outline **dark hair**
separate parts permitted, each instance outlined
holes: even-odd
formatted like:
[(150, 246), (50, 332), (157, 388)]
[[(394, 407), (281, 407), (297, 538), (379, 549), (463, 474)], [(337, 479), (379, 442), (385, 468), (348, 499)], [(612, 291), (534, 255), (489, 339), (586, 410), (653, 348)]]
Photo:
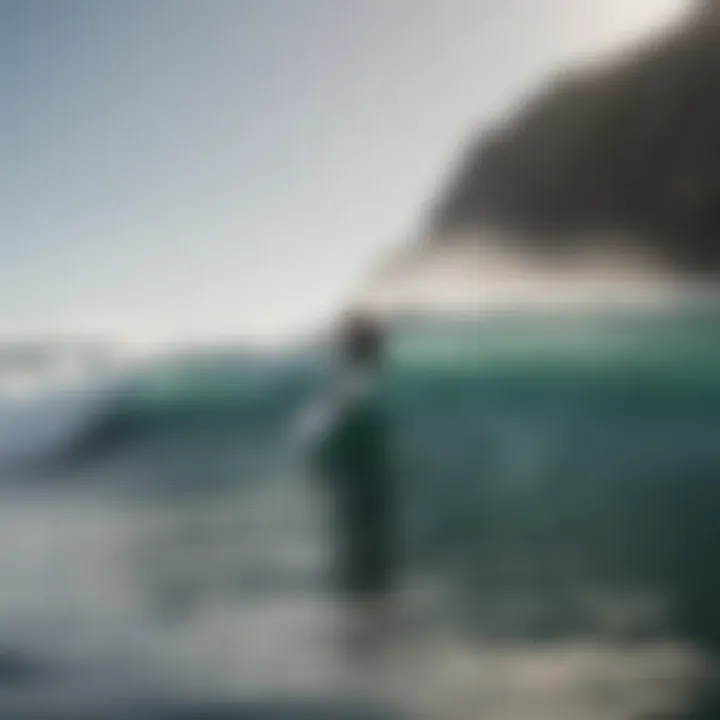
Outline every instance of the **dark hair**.
[(370, 316), (358, 314), (352, 314), (344, 318), (340, 330), (340, 349), (343, 356), (350, 362), (375, 365), (381, 360), (383, 349), (383, 333), (380, 324)]

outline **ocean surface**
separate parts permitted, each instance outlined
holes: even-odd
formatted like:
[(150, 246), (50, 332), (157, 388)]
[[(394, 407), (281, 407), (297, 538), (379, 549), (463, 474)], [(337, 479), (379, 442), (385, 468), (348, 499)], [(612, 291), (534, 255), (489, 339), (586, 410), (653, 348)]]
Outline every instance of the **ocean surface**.
[(332, 594), (327, 499), (307, 471), (292, 429), (302, 408), (318, 394), (331, 371), (331, 359), (319, 349), (260, 355), (243, 349), (178, 353), (126, 363), (58, 370), (49, 344), (39, 369), (16, 357), (0, 364), (0, 717), (301, 718), (703, 718), (720, 717), (713, 681), (720, 636), (719, 512), (720, 498), (720, 308), (704, 307), (617, 314), (408, 321), (393, 330), (383, 388), (392, 425), (397, 478), (397, 535), (401, 574), (392, 623), (384, 634), (382, 656), (367, 664), (348, 656), (341, 641), (344, 623), (354, 613)]

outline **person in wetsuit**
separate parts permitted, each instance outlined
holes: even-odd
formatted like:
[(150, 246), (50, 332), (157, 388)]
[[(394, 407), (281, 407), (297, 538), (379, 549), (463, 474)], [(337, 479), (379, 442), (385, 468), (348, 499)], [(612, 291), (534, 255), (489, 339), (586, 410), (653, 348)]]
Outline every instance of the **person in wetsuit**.
[(361, 608), (357, 614), (364, 616), (365, 630), (369, 630), (367, 620), (377, 627), (377, 617), (371, 609), (379, 610), (392, 588), (394, 580), (391, 499), (392, 486), (388, 442), (388, 420), (378, 385), (383, 362), (383, 335), (379, 324), (370, 318), (362, 316), (351, 316), (341, 327), (339, 339), (340, 371), (323, 418), (317, 423), (312, 441), (312, 452), (315, 470), (327, 486), (332, 501), (334, 520), (334, 543), (337, 589), (348, 599)]

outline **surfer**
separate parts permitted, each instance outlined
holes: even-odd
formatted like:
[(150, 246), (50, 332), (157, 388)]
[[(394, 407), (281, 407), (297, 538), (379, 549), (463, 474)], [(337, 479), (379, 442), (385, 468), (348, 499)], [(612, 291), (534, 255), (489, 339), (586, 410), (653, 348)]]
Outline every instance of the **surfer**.
[(349, 602), (354, 618), (351, 639), (359, 650), (381, 633), (394, 576), (392, 557), (391, 480), (388, 451), (388, 423), (379, 389), (379, 380), (383, 362), (383, 335), (380, 325), (368, 316), (352, 315), (341, 325), (339, 337), (340, 373), (323, 418), (317, 418), (311, 442), (314, 469), (328, 487), (332, 501), (334, 520), (334, 544), (338, 588)]

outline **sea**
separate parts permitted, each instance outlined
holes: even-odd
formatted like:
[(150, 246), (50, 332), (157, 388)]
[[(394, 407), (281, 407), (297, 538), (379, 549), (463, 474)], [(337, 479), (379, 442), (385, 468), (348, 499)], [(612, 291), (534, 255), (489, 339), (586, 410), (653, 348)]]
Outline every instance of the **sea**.
[(387, 620), (368, 656), (345, 643), (346, 629), (363, 616), (356, 606), (335, 596), (332, 579), (331, 500), (310, 469), (294, 428), (305, 407), (323, 393), (335, 368), (331, 350), (319, 343), (265, 352), (243, 347), (197, 347), (105, 362), (77, 347), (50, 342), (0, 347), (0, 718), (281, 719), (289, 718), (628, 719), (720, 717), (714, 679), (720, 640), (720, 333), (720, 305), (658, 309), (406, 319), (391, 328), (382, 385), (392, 437), (398, 582)]

